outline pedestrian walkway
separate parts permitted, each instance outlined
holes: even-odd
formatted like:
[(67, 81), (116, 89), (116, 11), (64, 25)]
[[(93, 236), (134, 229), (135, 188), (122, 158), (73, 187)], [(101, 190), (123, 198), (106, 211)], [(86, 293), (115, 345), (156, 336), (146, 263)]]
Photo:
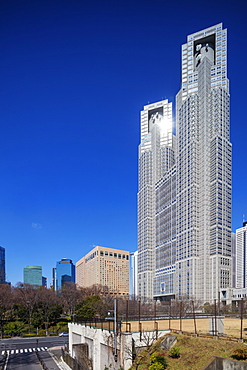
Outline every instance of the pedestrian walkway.
[[(18, 349), (9, 349), (5, 351), (10, 355), (15, 354), (20, 354), (18, 353), (22, 354), (25, 353), (36, 352), (36, 351), (38, 352), (47, 351), (47, 347), (40, 347), (36, 348), (32, 348)], [(2, 350), (1, 353), (2, 356), (3, 354), (4, 356), (5, 350)]]
[(49, 348), (49, 352), (53, 358), (53, 359), (56, 363), (60, 370), (71, 370), (71, 368), (63, 361), (62, 356), (62, 352), (61, 347), (52, 347), (54, 348)]
[(39, 355), (40, 358), (46, 366), (47, 369), (52, 370), (60, 370), (60, 368), (54, 359), (51, 353), (47, 351), (42, 351), (44, 352), (40, 352)]

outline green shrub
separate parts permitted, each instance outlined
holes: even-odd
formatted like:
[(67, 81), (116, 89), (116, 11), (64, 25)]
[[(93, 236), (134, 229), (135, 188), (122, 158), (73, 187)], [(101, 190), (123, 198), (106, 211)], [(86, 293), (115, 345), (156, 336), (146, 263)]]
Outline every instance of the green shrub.
[(180, 356), (180, 349), (177, 347), (173, 347), (169, 352), (169, 356), (172, 358), (179, 358)]
[(156, 362), (152, 364), (149, 368), (149, 370), (161, 370), (165, 369), (164, 364), (163, 366), (160, 362)]
[(166, 369), (168, 365), (167, 366), (167, 362), (164, 356), (163, 355), (156, 352), (154, 352), (150, 357), (151, 362), (151, 366), (148, 368), (151, 370), (155, 370)]
[(11, 335), (11, 336), (15, 335), (19, 335), (24, 332), (25, 332), (26, 328), (25, 324), (23, 322), (19, 321), (14, 321), (16, 322), (10, 322), (4, 325), (4, 331), (7, 335)]
[(232, 358), (236, 359), (237, 360), (243, 360), (247, 359), (247, 350), (245, 349), (237, 348), (239, 349), (235, 349), (233, 352)]

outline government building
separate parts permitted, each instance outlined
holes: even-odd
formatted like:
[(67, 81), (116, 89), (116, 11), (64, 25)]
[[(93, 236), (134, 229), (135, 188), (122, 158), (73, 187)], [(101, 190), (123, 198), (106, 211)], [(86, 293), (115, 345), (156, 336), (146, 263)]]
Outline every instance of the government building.
[(231, 216), (232, 146), (230, 140), (230, 124), (229, 81), (227, 77), (227, 30), (220, 24), (213, 26), (187, 36), (187, 41), (181, 48), (181, 87), (176, 97), (176, 136), (172, 132), (172, 103), (166, 100), (145, 106), (141, 114), (141, 133), (139, 149), (138, 222), (138, 296), (159, 300), (168, 300), (176, 298), (185, 298), (198, 299), (205, 302), (211, 302), (219, 297), (220, 290), (230, 287), (232, 282), (231, 271)]

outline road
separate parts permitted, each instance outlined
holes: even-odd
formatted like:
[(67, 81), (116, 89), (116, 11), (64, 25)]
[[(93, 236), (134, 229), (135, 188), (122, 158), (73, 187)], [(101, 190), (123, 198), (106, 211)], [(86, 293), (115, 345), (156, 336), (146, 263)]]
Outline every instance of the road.
[(43, 361), (47, 364), (49, 364), (48, 369), (59, 369), (55, 363), (47, 352), (47, 349), (54, 347), (61, 347), (68, 342), (68, 337), (40, 337), (38, 338), (14, 338), (10, 339), (0, 340), (0, 365), (4, 354), (7, 350), (7, 362), (6, 366), (4, 370), (41, 370), (41, 366), (37, 356), (36, 352), (38, 352)]

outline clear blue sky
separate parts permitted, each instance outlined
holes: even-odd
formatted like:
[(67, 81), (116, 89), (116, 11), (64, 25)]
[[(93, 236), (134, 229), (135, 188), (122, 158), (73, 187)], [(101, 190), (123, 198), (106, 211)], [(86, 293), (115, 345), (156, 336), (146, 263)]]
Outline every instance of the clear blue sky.
[(247, 6), (245, 1), (199, 1), (131, 0), (98, 1), (72, 0), (0, 0), (0, 120), (1, 124), (0, 147), (0, 244), (6, 248), (6, 266), (7, 278), (14, 285), (23, 279), (23, 268), (27, 265), (42, 265), (44, 274), (51, 282), (51, 270), (62, 257), (71, 258), (75, 263), (96, 244), (133, 251), (137, 248), (136, 214), (137, 170), (137, 148), (139, 141), (139, 112), (145, 104), (167, 98), (173, 102), (180, 87), (180, 50), (188, 34), (221, 22), (228, 30), (228, 73), (231, 91), (231, 137), (233, 145), (233, 230), (241, 226), (243, 213), (247, 221), (247, 163), (246, 159), (247, 131), (246, 115), (247, 97), (246, 49), (247, 31), (246, 22)]

